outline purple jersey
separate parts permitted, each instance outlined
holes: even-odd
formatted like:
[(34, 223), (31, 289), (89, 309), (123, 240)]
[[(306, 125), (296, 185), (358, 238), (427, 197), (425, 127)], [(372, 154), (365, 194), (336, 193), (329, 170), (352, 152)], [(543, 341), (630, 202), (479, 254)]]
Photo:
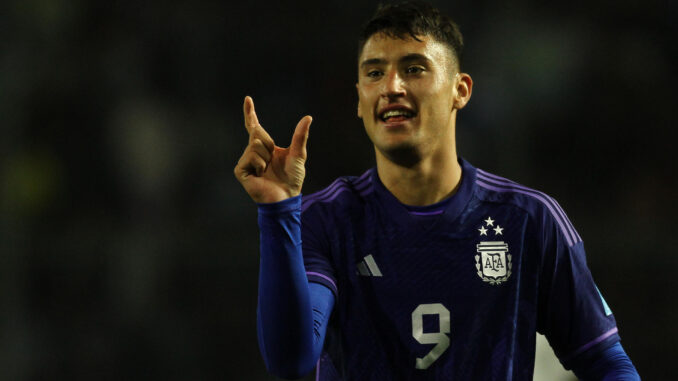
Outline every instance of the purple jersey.
[(359, 177), (341, 177), (323, 191), (303, 197), (302, 212), (303, 255), (309, 281), (323, 283), (336, 294), (336, 302), (317, 371), (319, 380), (533, 380), (536, 331), (545, 334), (564, 366), (581, 352), (595, 353), (619, 340), (615, 320), (596, 287), (586, 264), (583, 242), (557, 202), (547, 195), (478, 169), (461, 159), (462, 179), (457, 193), (445, 202), (413, 211), (398, 201), (381, 183), (374, 168)]

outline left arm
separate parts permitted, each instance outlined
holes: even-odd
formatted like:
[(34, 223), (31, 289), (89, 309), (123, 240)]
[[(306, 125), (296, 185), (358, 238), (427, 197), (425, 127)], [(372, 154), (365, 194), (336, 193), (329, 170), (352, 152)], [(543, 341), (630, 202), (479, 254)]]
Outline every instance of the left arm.
[(545, 334), (559, 359), (566, 369), (572, 369), (581, 380), (609, 381), (614, 380), (640, 380), (639, 375), (619, 342), (620, 338), (614, 317), (611, 310), (596, 286), (586, 262), (586, 256), (583, 243), (562, 210), (555, 222), (552, 218), (553, 214), (543, 214), (542, 225), (544, 234), (542, 242), (544, 255), (540, 277), (540, 306), (537, 330)]

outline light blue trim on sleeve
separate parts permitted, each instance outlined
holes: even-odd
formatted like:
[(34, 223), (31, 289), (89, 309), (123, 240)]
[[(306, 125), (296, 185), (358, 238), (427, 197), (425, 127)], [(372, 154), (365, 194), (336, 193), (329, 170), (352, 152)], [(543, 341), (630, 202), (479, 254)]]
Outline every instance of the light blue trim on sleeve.
[(598, 293), (600, 298), (603, 305), (606, 316), (608, 316), (612, 315), (612, 312), (607, 303), (603, 297), (597, 286), (596, 285), (596, 289)]

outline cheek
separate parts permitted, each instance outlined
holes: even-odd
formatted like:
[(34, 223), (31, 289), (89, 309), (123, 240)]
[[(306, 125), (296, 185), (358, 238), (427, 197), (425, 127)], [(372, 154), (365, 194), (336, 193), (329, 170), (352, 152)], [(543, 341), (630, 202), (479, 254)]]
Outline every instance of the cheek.
[(427, 94), (427, 108), (429, 108), (431, 115), (437, 119), (450, 117), (454, 104), (454, 98), (452, 92), (454, 90), (446, 86), (445, 87), (441, 87)]
[(435, 97), (437, 101), (444, 102), (449, 101), (454, 95), (455, 90), (454, 81), (447, 77), (447, 74), (440, 74), (431, 80), (425, 91), (428, 91), (428, 96)]
[(359, 115), (362, 119), (372, 114), (373, 103), (372, 99), (370, 96), (369, 92), (361, 91), (360, 93), (359, 91), (358, 108)]

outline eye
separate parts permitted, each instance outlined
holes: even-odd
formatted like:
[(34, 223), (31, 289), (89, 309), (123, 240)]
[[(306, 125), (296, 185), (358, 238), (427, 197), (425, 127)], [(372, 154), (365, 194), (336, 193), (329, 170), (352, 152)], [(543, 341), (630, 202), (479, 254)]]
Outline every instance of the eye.
[(378, 70), (369, 70), (366, 75), (371, 78), (376, 78), (382, 75), (382, 72)]
[(406, 69), (406, 73), (409, 74), (419, 74), (423, 72), (424, 70), (424, 68), (420, 66), (411, 66)]

